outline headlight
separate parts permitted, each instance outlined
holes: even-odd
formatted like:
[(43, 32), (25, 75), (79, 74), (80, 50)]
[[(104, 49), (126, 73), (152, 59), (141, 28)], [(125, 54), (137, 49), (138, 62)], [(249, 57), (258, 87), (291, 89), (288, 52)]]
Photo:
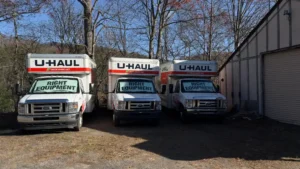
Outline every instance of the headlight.
[(192, 108), (193, 106), (193, 100), (186, 100), (186, 105), (185, 103), (186, 108)]
[(19, 103), (18, 106), (18, 113), (21, 114), (25, 114), (26, 110), (26, 104)]
[(161, 101), (156, 101), (155, 104), (155, 110), (161, 110)]
[(119, 110), (125, 110), (126, 102), (124, 101), (118, 101), (117, 104), (116, 109)]
[(73, 112), (77, 112), (78, 110), (78, 103), (76, 102), (71, 102), (69, 103), (68, 104), (68, 111), (69, 113)]

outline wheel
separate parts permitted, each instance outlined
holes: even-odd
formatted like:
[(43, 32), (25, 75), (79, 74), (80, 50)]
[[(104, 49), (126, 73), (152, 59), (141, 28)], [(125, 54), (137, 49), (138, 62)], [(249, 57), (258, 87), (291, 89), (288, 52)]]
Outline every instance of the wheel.
[(76, 131), (80, 131), (80, 129), (82, 126), (83, 122), (83, 118), (81, 113), (79, 113), (79, 117), (77, 119), (77, 123), (75, 128), (74, 126), (74, 130)]
[(180, 119), (183, 124), (188, 124), (190, 121), (186, 114), (186, 113), (184, 109), (180, 109)]
[(115, 127), (121, 126), (120, 125), (120, 120), (114, 113), (113, 116), (113, 123)]

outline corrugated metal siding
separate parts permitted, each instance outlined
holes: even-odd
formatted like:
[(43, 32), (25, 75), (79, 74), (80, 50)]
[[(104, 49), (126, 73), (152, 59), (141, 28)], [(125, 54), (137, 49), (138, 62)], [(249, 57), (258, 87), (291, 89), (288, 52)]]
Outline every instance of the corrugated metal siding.
[(268, 46), (269, 50), (274, 50), (278, 48), (277, 46), (278, 38), (277, 40), (278, 36), (278, 30), (277, 32), (278, 26), (277, 19), (277, 15), (273, 14), (274, 15), (271, 15), (269, 19), (268, 32), (268, 41), (269, 45)]
[(274, 54), (266, 55), (265, 58), (264, 78), (265, 82), (265, 112), (266, 116), (279, 121), (287, 123), (296, 124), (300, 125), (300, 80), (299, 76), (300, 72), (300, 50), (298, 49), (296, 50), (291, 50), (286, 52), (282, 52)]
[[(225, 73), (225, 69), (224, 69), (220, 72), (219, 76), (220, 90), (221, 93), (225, 96), (226, 96), (226, 87), (225, 83), (226, 85)], [(223, 78), (223, 82), (222, 80)]]
[(267, 48), (266, 47), (266, 30), (267, 30), (265, 26), (258, 34), (258, 51), (259, 53), (264, 52), (265, 52)]
[[(245, 43), (243, 42), (241, 46), (237, 49), (231, 57), (231, 61), (228, 60), (227, 65), (222, 66), (228, 68), (228, 64), (230, 68), (226, 70), (226, 74), (227, 78), (226, 81), (227, 95), (229, 101), (231, 95), (232, 89), (234, 94), (233, 103), (238, 104), (239, 102), (239, 89), (241, 86), (241, 92), (242, 100), (245, 100), (246, 92), (245, 88), (248, 84), (248, 80), (245, 80), (247, 73), (245, 69), (245, 64), (241, 63), (241, 72), (239, 72), (239, 59), (241, 59), (243, 63), (246, 58), (246, 49), (249, 48), (248, 54), (249, 58), (249, 87), (248, 87), (250, 99), (248, 103), (255, 106), (254, 108), (258, 106), (260, 107), (255, 109), (258, 110), (261, 115), (264, 111), (263, 96), (263, 88), (261, 79), (263, 79), (262, 75), (261, 64), (261, 54), (273, 50), (277, 50), (278, 46), (280, 48), (290, 47), (293, 45), (300, 45), (300, 24), (299, 20), (300, 12), (300, 1), (288, 0), (283, 0), (272, 11), (268, 17), (264, 19), (256, 30), (251, 33), (251, 36), (247, 37)], [(284, 11), (289, 10), (289, 4), (291, 3), (291, 28), (287, 15), (283, 15)], [(232, 74), (231, 69), (232, 59), (234, 61), (233, 70)], [(240, 54), (241, 58), (236, 56)], [(241, 74), (241, 81), (239, 80), (240, 76)], [(255, 59), (255, 56), (260, 57)], [(231, 103), (231, 100), (228, 102)]]
[(233, 90), (234, 94), (234, 99), (233, 97), (234, 104), (239, 104), (239, 90), (240, 86), (239, 85), (240, 83), (239, 78), (240, 80), (239, 74), (240, 70), (239, 69), (239, 62), (233, 62), (233, 86), (234, 86)]
[(257, 74), (256, 59), (250, 59), (249, 62), (249, 88), (250, 90), (249, 89), (250, 100), (257, 100)]
[(288, 10), (288, 3), (286, 2), (284, 3), (282, 3), (279, 8), (280, 8), (279, 16), (280, 18), (280, 46), (281, 48), (286, 47), (290, 46), (289, 45), (289, 22), (287, 18), (287, 16), (283, 15), (284, 11), (287, 10)]
[(247, 60), (243, 60), (242, 62), (241, 60), (241, 98), (242, 102), (247, 101), (248, 99), (248, 82), (247, 84), (248, 79), (247, 76), (248, 78), (247, 62)]
[(232, 63), (228, 63), (226, 66), (226, 78), (225, 82), (227, 83), (226, 86), (226, 90), (228, 106), (230, 108), (232, 108)]
[(292, 9), (291, 10), (292, 26), (292, 45), (295, 45), (300, 44), (300, 24), (299, 20), (300, 12), (300, 1), (298, 1), (292, 0), (291, 3), (292, 3), (291, 6)]

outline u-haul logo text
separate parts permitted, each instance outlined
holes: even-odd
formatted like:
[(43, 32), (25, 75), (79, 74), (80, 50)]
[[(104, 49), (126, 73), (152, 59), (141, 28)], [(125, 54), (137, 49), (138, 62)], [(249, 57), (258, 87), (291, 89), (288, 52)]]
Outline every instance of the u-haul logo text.
[(179, 65), (179, 69), (182, 70), (193, 70), (208, 71), (212, 71), (212, 69), (208, 66), (207, 65), (205, 66), (201, 65), (203, 66), (195, 65)]
[(81, 66), (75, 61), (77, 60), (35, 60), (35, 66), (50, 66), (48, 67), (53, 66)]
[(117, 68), (120, 69), (139, 69), (148, 70), (152, 70), (152, 68), (150, 64), (137, 64), (131, 63), (133, 64), (127, 63), (129, 64), (121, 63), (117, 63)]

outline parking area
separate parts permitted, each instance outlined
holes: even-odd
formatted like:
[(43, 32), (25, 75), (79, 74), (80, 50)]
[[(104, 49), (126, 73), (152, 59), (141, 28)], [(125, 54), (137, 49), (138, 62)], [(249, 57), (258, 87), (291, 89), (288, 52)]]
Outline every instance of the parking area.
[(100, 115), (93, 115), (89, 114), (85, 115), (84, 126), (80, 132), (75, 132), (62, 130), (33, 132), (23, 135), (16, 130), (6, 131), (2, 130), (0, 137), (0, 168), (68, 168), (72, 169), (91, 168), (196, 168), (207, 168), (212, 169), (223, 168), (227, 168), (231, 169), (238, 168), (248, 169), (253, 168), (276, 168), (280, 169), (287, 168), (289, 169), (300, 168), (300, 137), (299, 132), (300, 127), (282, 124), (268, 120), (226, 120), (224, 124), (218, 124), (213, 121), (202, 120), (186, 125), (181, 124), (179, 119), (175, 116), (164, 114), (160, 125), (156, 127), (137, 123), (130, 123), (117, 128), (112, 125), (110, 114)]

